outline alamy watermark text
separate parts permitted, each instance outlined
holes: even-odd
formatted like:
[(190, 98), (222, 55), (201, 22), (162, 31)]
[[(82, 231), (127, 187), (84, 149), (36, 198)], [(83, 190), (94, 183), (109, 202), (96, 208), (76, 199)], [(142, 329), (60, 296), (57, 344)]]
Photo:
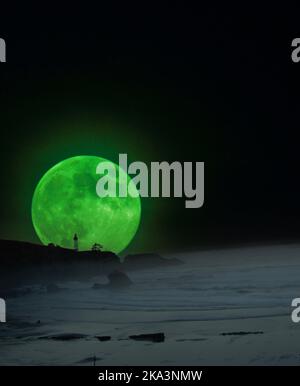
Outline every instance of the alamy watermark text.
[[(125, 197), (129, 196), (134, 197), (186, 197), (185, 208), (200, 208), (204, 202), (204, 162), (182, 162), (176, 161), (169, 163), (165, 161), (161, 162), (151, 162), (150, 170), (144, 162), (138, 161), (132, 163), (128, 165), (127, 154), (119, 154), (119, 169), (117, 170), (116, 165), (111, 162), (100, 162), (96, 169), (96, 173), (101, 175), (97, 183), (96, 188), (97, 195), (102, 198), (105, 197)], [(129, 174), (131, 178), (129, 183), (126, 182)]]
[(6, 62), (6, 44), (4, 39), (0, 38), (0, 62)]

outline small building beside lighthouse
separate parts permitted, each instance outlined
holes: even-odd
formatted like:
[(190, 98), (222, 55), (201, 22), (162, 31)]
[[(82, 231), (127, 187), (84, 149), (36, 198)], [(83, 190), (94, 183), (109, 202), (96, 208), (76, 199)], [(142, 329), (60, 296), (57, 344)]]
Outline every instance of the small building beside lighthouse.
[(76, 233), (75, 233), (73, 238), (74, 244), (74, 250), (77, 251), (78, 251), (78, 237)]

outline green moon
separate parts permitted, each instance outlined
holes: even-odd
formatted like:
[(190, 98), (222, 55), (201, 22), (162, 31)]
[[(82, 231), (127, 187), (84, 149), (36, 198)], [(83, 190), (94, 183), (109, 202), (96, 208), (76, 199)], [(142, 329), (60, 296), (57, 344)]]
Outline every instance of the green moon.
[(141, 214), (141, 204), (140, 197), (99, 197), (96, 192), (96, 185), (101, 175), (96, 174), (96, 168), (100, 162), (110, 162), (116, 167), (116, 176), (115, 181), (117, 185), (120, 177), (129, 184), (130, 178), (119, 166), (103, 158), (94, 156), (76, 156), (60, 162), (47, 171), (39, 182), (34, 192), (32, 203), (32, 219), (35, 230), (42, 243), (46, 245), (50, 243), (67, 248), (73, 248), (73, 237), (76, 232), (78, 236), (78, 242), (79, 250), (90, 250), (95, 243), (101, 244), (103, 249), (117, 253), (125, 249), (133, 238), (139, 226)]

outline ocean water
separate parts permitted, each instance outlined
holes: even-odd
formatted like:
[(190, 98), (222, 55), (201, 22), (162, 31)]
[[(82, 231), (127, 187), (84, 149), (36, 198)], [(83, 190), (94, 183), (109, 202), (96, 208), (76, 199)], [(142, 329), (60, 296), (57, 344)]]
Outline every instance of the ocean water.
[[(291, 300), (300, 296), (300, 246), (296, 245), (276, 246), (219, 250), (177, 255), (183, 261), (183, 265), (128, 272), (133, 284), (130, 288), (122, 290), (92, 289), (93, 282), (105, 283), (106, 278), (100, 275), (85, 282), (67, 282), (57, 283), (65, 290), (50, 294), (39, 286), (35, 286), (30, 294), (7, 300), (7, 324), (0, 324), (0, 365), (92, 365), (94, 355), (97, 365), (125, 365), (242, 364), (300, 364), (300, 355), (296, 342), (300, 335), (300, 325), (291, 321)], [(166, 339), (163, 343), (139, 342), (128, 339), (129, 334), (164, 332)], [(86, 335), (81, 339), (64, 342), (39, 338), (60, 333), (76, 333)], [(105, 342), (96, 340), (96, 335), (110, 335), (112, 340)], [(241, 331), (248, 332), (248, 335), (221, 335), (225, 333), (235, 333)], [(263, 334), (253, 334), (259, 331)]]

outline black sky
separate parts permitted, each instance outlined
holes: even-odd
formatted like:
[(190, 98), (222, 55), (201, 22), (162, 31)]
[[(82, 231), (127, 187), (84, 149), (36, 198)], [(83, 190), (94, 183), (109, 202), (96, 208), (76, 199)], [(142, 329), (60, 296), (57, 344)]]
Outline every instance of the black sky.
[(295, 240), (300, 236), (299, 131), (298, 109), (300, 105), (300, 65), (291, 62), (291, 40), (300, 35), (296, 9), (263, 9), (259, 6), (234, 8), (211, 6), (192, 7), (174, 4), (160, 9), (117, 7), (109, 10), (101, 7), (90, 9), (33, 10), (1, 13), (0, 36), (7, 40), (7, 63), (0, 63), (0, 88), (1, 170), (0, 237), (37, 241), (30, 221), (30, 203), (33, 187), (46, 169), (60, 159), (79, 153), (103, 151), (113, 158), (120, 152), (130, 153), (132, 160), (205, 161), (205, 203), (202, 209), (186, 210), (182, 200), (151, 200), (145, 204), (143, 221), (132, 250), (181, 250), (209, 245)]

